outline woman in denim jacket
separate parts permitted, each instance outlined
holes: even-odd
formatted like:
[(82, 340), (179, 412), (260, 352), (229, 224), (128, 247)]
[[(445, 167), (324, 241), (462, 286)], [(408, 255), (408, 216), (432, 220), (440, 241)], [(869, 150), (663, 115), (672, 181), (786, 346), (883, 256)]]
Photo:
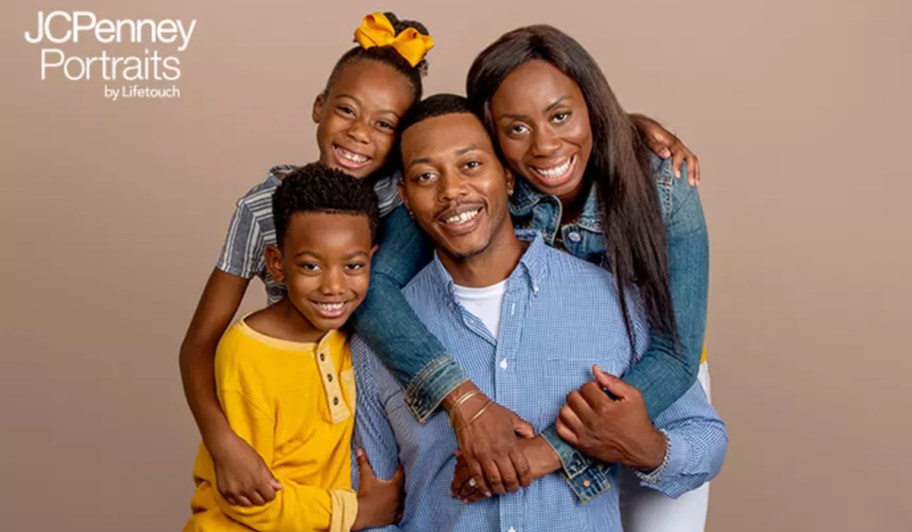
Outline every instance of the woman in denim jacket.
[[(656, 416), (692, 386), (699, 369), (705, 323), (708, 276), (708, 247), (705, 223), (697, 191), (674, 177), (672, 162), (649, 154), (627, 115), (623, 113), (595, 61), (575, 40), (551, 27), (535, 26), (511, 31), (481, 53), (472, 66), (467, 83), (467, 95), (478, 108), (511, 171), (519, 178), (510, 206), (516, 226), (540, 230), (547, 242), (576, 256), (605, 266), (615, 272), (621, 293), (632, 288), (640, 294), (651, 323), (650, 347), (624, 380), (639, 389), (651, 418)], [(478, 418), (473, 416), (488, 400), (479, 394), (461, 402), (456, 400), (476, 388), (436, 338), (427, 331), (398, 292), (430, 258), (430, 248), (402, 207), (387, 219), (379, 250), (374, 259), (370, 295), (355, 317), (355, 329), (382, 358), (403, 385), (405, 401), (421, 421), (442, 405), (455, 418), (474, 421), (456, 434), (463, 452), (473, 459), (474, 480), (484, 490), (500, 493), (527, 484), (528, 464), (510, 448), (515, 429), (524, 424), (509, 411), (493, 404)], [(561, 457), (567, 478), (582, 501), (590, 499), (608, 487), (599, 471), (606, 466), (569, 446), (552, 426), (543, 433)], [(703, 495), (692, 521), (694, 529), (702, 529), (706, 505)], [(566, 86), (579, 97), (564, 99)], [(592, 175), (598, 168), (611, 170)], [(630, 515), (644, 513), (632, 508)]]

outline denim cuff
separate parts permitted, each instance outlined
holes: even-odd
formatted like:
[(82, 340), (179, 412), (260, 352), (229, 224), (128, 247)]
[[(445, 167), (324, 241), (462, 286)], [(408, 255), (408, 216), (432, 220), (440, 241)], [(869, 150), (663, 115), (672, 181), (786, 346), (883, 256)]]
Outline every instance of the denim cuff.
[(615, 465), (597, 462), (581, 453), (558, 436), (554, 427), (552, 426), (542, 431), (541, 436), (554, 450), (560, 459), (565, 477), (570, 487), (582, 503), (588, 502), (610, 488), (611, 470)]
[(462, 368), (457, 364), (452, 356), (445, 355), (432, 360), (411, 382), (404, 392), (404, 400), (414, 416), (421, 423), (426, 422), (427, 418), (436, 411), (443, 399), (457, 387), (470, 379)]

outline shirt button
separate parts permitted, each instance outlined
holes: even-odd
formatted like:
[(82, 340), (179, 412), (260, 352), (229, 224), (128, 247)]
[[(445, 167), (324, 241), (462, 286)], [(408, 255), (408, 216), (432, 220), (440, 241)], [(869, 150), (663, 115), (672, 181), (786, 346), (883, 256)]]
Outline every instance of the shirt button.
[(583, 486), (587, 488), (590, 487), (591, 483), (589, 480), (584, 480), (582, 484), (583, 484)]
[(570, 232), (567, 237), (570, 241), (575, 242), (579, 242), (581, 239), (581, 235), (577, 232)]
[(516, 529), (515, 528), (511, 526), (508, 530), (508, 532), (516, 532)]
[(320, 353), (319, 356), (321, 362), (324, 361), (325, 361), (325, 355), (324, 353)]
[(338, 397), (334, 397), (333, 400), (333, 405), (336, 406), (339, 404), (339, 399)]
[(327, 378), (329, 382), (332, 382), (333, 380), (333, 375), (331, 374), (327, 374)]
[(508, 363), (506, 359), (503, 359), (499, 364), (499, 365), (502, 369), (506, 370), (508, 366)]

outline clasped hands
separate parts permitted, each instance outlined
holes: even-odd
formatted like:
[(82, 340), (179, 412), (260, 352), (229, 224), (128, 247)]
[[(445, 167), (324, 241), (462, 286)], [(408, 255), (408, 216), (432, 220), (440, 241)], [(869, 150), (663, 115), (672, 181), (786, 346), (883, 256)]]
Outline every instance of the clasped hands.
[[(457, 462), (451, 487), (451, 495), (469, 503), (497, 494), (512, 493), (561, 467), (559, 456), (541, 435), (535, 436), (533, 427), (509, 410), (477, 393), (450, 411), (451, 420), (456, 428), (460, 449), (456, 451)], [(555, 423), (556, 432), (562, 439), (587, 456), (604, 463), (617, 463), (647, 471), (655, 469), (662, 463), (666, 450), (666, 438), (651, 424), (640, 391), (593, 365), (594, 380), (569, 393)], [(454, 396), (463, 396), (475, 386), (467, 382)], [(482, 407), (486, 410), (474, 418)]]

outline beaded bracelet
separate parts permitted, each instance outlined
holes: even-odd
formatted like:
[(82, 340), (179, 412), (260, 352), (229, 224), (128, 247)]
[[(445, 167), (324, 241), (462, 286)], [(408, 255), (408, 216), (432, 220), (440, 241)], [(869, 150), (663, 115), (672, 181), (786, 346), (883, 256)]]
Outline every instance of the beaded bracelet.
[(666, 451), (662, 463), (655, 469), (650, 472), (646, 473), (638, 470), (634, 470), (637, 477), (642, 481), (651, 484), (656, 484), (661, 477), (668, 464), (671, 452), (671, 442), (667, 432), (663, 429), (658, 429), (661, 434), (665, 437), (666, 443)]

